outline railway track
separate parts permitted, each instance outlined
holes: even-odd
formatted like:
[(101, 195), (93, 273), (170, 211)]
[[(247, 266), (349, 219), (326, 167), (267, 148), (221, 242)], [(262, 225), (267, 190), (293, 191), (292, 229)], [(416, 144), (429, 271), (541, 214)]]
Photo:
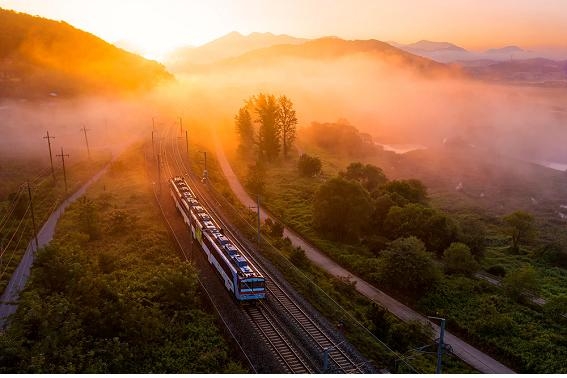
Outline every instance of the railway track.
[(270, 348), (277, 356), (278, 360), (288, 373), (294, 373), (305, 374), (314, 372), (307, 362), (300, 356), (301, 352), (289, 342), (289, 337), (282, 334), (282, 327), (277, 322), (276, 318), (265, 304), (259, 303), (260, 304), (247, 305), (243, 308), (259, 332), (269, 344)]
[[(314, 319), (301, 308), (278, 282), (263, 268), (262, 264), (252, 253), (248, 252), (247, 255), (266, 278), (266, 285), (268, 292), (268, 297), (265, 301), (254, 306), (246, 305), (243, 309), (251, 320), (258, 333), (267, 343), (287, 372), (296, 373), (330, 372), (335, 373), (365, 373), (365, 362), (355, 360), (344, 347), (344, 341), (338, 340), (330, 334)], [(249, 252), (250, 247), (245, 247), (241, 242), (237, 231), (224, 221), (217, 210), (222, 205), (211, 196), (204, 188), (198, 177), (186, 168), (176, 137), (172, 135), (170, 141), (171, 150), (163, 146), (163, 142), (171, 132), (171, 128), (166, 131), (166, 138), (160, 140), (160, 150), (163, 154), (164, 169), (167, 177), (183, 175), (190, 181), (192, 188), (227, 233), (231, 234), (233, 241), (237, 243), (239, 248)]]
[[(303, 352), (298, 349), (275, 316), (274, 313), (261, 303), (255, 305), (247, 304), (241, 307), (250, 320), (251, 327), (255, 329), (259, 337), (263, 339), (285, 372), (289, 373), (306, 374), (315, 372), (313, 366), (302, 356)], [(179, 172), (184, 172), (184, 167), (178, 158), (175, 157), (175, 149), (173, 149), (173, 153), (164, 146), (162, 138), (159, 145), (159, 150), (162, 157), (161, 161), (166, 178), (179, 175)], [(197, 192), (200, 201), (204, 203), (211, 212), (210, 203), (204, 200), (203, 192), (200, 192), (199, 183), (195, 183), (193, 178), (191, 187)], [(271, 278), (267, 278), (267, 285)], [(171, 130), (168, 130), (167, 135), (169, 135)], [(218, 214), (214, 217), (218, 219)], [(224, 228), (227, 225), (222, 224)]]

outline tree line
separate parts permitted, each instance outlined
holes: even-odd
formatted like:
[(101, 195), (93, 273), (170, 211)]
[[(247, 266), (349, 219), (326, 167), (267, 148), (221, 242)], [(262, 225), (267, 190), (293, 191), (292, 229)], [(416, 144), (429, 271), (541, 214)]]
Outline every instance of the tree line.
[(285, 95), (277, 97), (272, 94), (260, 93), (249, 98), (234, 117), (236, 129), (240, 137), (239, 150), (244, 156), (256, 156), (259, 162), (272, 162), (282, 153), (283, 157), (287, 158), (296, 137), (296, 129), (298, 121), (292, 101)]

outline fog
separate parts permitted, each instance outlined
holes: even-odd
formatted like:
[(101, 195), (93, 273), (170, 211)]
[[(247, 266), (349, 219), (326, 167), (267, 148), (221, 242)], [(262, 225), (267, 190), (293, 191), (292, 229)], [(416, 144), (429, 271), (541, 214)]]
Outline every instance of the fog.
[(346, 119), (361, 131), (369, 133), (380, 143), (400, 143), (433, 146), (448, 138), (461, 137), (466, 143), (489, 148), (507, 155), (520, 157), (533, 161), (567, 162), (567, 153), (563, 146), (567, 132), (567, 110), (564, 105), (567, 98), (565, 89), (491, 85), (470, 80), (454, 72), (428, 74), (409, 66), (402, 66), (394, 60), (382, 61), (376, 55), (354, 54), (343, 58), (315, 60), (283, 58), (266, 64), (232, 61), (231, 65), (219, 64), (193, 71), (189, 74), (178, 74), (175, 82), (138, 97), (105, 99), (97, 98), (64, 99), (53, 97), (43, 102), (0, 101), (0, 120), (2, 131), (0, 150), (2, 155), (47, 156), (46, 140), (42, 138), (47, 130), (54, 136), (53, 149), (59, 153), (61, 145), (70, 155), (83, 156), (87, 153), (81, 127), (87, 126), (91, 150), (116, 149), (132, 139), (150, 136), (153, 116), (158, 125), (174, 124), (178, 117), (182, 117), (192, 136), (208, 136), (207, 131), (213, 126), (222, 130), (225, 136), (234, 136), (233, 117), (246, 98), (259, 92), (287, 95), (294, 103), (301, 128), (315, 122), (333, 122), (339, 119)]
[(494, 85), (474, 81), (450, 71), (445, 74), (425, 75), (408, 67), (398, 67), (389, 63), (383, 63), (374, 56), (363, 54), (335, 60), (318, 61), (294, 59), (282, 60), (276, 64), (232, 67), (220, 66), (215, 70), (178, 77), (181, 85), (178, 90), (182, 98), (196, 98), (196, 113), (202, 112), (214, 124), (232, 129), (232, 118), (245, 99), (261, 91), (277, 94), (285, 94), (292, 99), (297, 110), (300, 128), (314, 121), (327, 122), (345, 119), (362, 131), (369, 133), (382, 143), (406, 143), (430, 146), (441, 143), (448, 138), (461, 138), (468, 144), (490, 148), (503, 154), (533, 160), (567, 161), (567, 153), (563, 147), (567, 134), (567, 90), (560, 88), (546, 88)]

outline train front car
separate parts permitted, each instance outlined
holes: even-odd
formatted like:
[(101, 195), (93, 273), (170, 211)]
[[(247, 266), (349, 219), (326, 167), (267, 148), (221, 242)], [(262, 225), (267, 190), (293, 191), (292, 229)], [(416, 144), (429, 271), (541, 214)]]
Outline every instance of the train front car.
[(244, 256), (231, 240), (225, 236), (221, 228), (204, 207), (197, 201), (195, 196), (183, 178), (175, 177), (171, 179), (172, 196), (190, 231), (201, 247), (211, 265), (217, 272), (227, 290), (239, 301), (249, 301), (262, 299), (266, 298), (266, 289), (265, 280), (259, 272)]

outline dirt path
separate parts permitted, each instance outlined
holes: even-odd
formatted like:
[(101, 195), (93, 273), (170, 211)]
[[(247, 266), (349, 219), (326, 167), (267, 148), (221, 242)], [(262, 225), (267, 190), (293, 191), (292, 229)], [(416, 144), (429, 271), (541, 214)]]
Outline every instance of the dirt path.
[[(329, 273), (338, 276), (350, 276), (352, 280), (356, 282), (356, 290), (373, 301), (382, 305), (403, 321), (414, 320), (430, 323), (438, 334), (440, 328), (424, 316), (411, 309), (345, 269), (333, 261), (294, 232), (285, 228), (284, 233), (292, 242), (294, 246), (298, 246), (304, 249), (307, 257), (314, 263)], [(445, 343), (450, 344), (455, 355), (482, 373), (496, 374), (510, 374), (515, 372), (489, 356), (460, 339), (446, 331), (445, 336)], [(256, 206), (255, 202), (245, 191), (235, 174), (227, 159), (223, 149), (215, 133), (215, 148), (218, 162), (232, 190), (243, 205), (248, 206)], [(265, 209), (260, 209), (260, 217), (263, 222), (269, 216)]]
[[(4, 329), (7, 325), (7, 318), (17, 310), (17, 302), (19, 298), (19, 294), (23, 289), (29, 277), (35, 256), (36, 249), (34, 239), (29, 243), (19, 265), (14, 272), (5, 290), (0, 299), (0, 329)], [(38, 240), (39, 248), (43, 248), (52, 240), (57, 222), (59, 218), (68, 206), (84, 194), (89, 187), (98, 180), (107, 170), (110, 164), (108, 164), (97, 173), (78, 190), (70, 196), (51, 214), (38, 233)]]

